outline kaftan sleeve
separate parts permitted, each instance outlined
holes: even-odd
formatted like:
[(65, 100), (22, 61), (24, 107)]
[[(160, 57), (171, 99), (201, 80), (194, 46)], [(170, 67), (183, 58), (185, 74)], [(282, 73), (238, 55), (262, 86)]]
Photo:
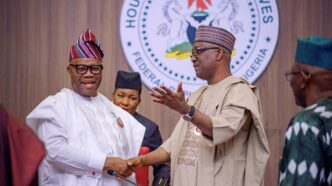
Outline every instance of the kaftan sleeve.
[(171, 152), (171, 137), (167, 139), (160, 147), (164, 149), (166, 152), (170, 154)]
[(226, 142), (235, 136), (242, 128), (246, 123), (251, 122), (252, 118), (250, 113), (247, 108), (248, 108), (250, 104), (257, 104), (257, 100), (256, 96), (249, 86), (241, 83), (234, 86), (230, 91), (228, 95), (225, 99), (225, 103), (221, 109), (220, 112), (215, 115), (209, 115), (212, 121), (213, 127), (213, 137), (211, 138), (203, 135), (203, 137), (209, 146), (213, 146), (221, 144)]
[(30, 127), (38, 134), (38, 136), (43, 142), (47, 150), (46, 159), (56, 167), (65, 171), (71, 174), (77, 175), (81, 175), (93, 173), (100, 173), (102, 172), (106, 156), (98, 154), (97, 153), (93, 154), (78, 148), (76, 146), (68, 144), (68, 138), (66, 125), (69, 125), (66, 122), (66, 112), (61, 102), (56, 99), (52, 96), (50, 96), (41, 103), (31, 112), (27, 118), (27, 122)]
[(103, 169), (104, 164), (106, 157), (105, 155), (96, 154), (92, 154), (67, 143), (67, 138), (65, 129), (59, 124), (50, 122), (46, 120), (47, 121), (42, 121), (38, 130), (38, 135), (44, 143), (48, 153), (46, 158), (55, 166), (68, 172), (75, 175), (83, 175), (87, 173), (93, 172), (97, 172), (101, 173)]
[(241, 129), (248, 120), (250, 117), (250, 115), (245, 109), (231, 106), (230, 107), (224, 108), (221, 114), (222, 114), (223, 117), (211, 117), (213, 124), (213, 137), (212, 139), (205, 136), (204, 137), (209, 145), (212, 146), (218, 145), (226, 142), (235, 136)]

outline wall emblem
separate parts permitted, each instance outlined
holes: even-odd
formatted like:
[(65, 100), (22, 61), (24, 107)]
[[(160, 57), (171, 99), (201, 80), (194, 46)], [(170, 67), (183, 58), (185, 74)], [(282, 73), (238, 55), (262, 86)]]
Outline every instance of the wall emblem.
[(199, 25), (207, 25), (220, 26), (232, 32), (237, 38), (232, 55), (231, 70), (233, 75), (242, 77), (251, 83), (255, 82), (267, 67), (275, 49), (278, 37), (279, 25), (278, 9), (275, 0), (124, 0), (120, 21), (120, 34), (122, 47), (128, 63), (132, 70), (140, 73), (144, 84), (149, 88), (163, 84), (175, 91), (179, 82), (183, 82), (183, 87), (187, 95), (206, 83), (206, 82), (196, 77), (190, 58), (190, 53), (196, 30)]

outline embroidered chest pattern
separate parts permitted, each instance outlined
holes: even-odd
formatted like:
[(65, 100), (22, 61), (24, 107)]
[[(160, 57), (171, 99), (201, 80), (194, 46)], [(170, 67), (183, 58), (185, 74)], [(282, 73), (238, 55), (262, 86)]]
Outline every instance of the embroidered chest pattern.
[(195, 127), (192, 123), (188, 124), (188, 128), (186, 132), (184, 141), (181, 148), (178, 159), (177, 164), (184, 164), (188, 166), (194, 166), (196, 165), (199, 153), (199, 136), (194, 133)]

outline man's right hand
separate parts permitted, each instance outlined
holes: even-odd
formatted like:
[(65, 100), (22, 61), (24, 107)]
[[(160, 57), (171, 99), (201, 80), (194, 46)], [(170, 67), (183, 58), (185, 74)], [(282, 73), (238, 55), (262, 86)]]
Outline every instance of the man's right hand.
[(143, 160), (142, 156), (139, 156), (132, 158), (128, 160), (128, 166), (132, 169), (136, 169), (137, 167), (141, 167), (144, 166), (143, 161)]
[(170, 156), (169, 155), (163, 148), (160, 147), (155, 150), (147, 154), (135, 157), (128, 160), (128, 167), (133, 170), (138, 167), (148, 166), (156, 164), (158, 164), (166, 162), (170, 160)]
[(118, 175), (122, 177), (129, 177), (132, 173), (133, 172), (131, 168), (128, 165), (128, 161), (117, 157), (107, 157), (104, 166), (104, 170), (112, 170)]

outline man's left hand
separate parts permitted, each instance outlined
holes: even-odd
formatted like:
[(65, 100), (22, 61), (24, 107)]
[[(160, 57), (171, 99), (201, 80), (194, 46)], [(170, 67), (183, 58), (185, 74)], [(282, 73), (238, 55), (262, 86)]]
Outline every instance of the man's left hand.
[(153, 98), (154, 97), (153, 101), (167, 106), (174, 110), (178, 111), (179, 113), (184, 114), (188, 113), (190, 109), (190, 106), (186, 103), (184, 93), (182, 88), (182, 84), (181, 82), (178, 86), (177, 92), (173, 92), (169, 89), (163, 85), (162, 85), (159, 87), (155, 87), (152, 89), (156, 92), (150, 92), (150, 94)]

